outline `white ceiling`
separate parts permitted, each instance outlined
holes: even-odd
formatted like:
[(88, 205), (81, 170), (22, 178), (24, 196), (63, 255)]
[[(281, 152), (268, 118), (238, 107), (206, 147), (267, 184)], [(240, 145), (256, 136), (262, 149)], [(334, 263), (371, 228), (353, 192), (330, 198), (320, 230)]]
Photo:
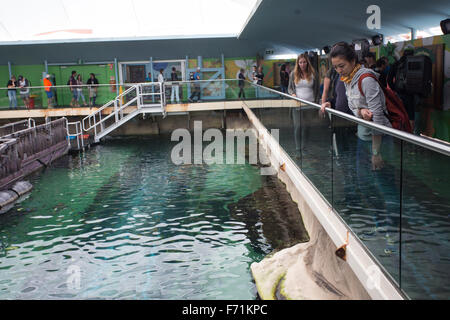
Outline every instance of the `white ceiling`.
[(143, 39), (147, 38), (164, 39), (220, 36), (236, 36), (241, 30), (258, 0), (20, 0), (16, 1), (6, 0), (0, 0), (0, 43), (21, 41), (44, 42), (55, 40), (94, 39)]

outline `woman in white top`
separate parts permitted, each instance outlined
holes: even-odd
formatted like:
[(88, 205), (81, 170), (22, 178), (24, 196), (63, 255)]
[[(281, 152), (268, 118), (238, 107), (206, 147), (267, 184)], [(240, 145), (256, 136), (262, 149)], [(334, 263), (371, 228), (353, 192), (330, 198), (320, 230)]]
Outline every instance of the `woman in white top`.
[(165, 90), (163, 89), (164, 87), (162, 85), (164, 82), (165, 81), (163, 73), (164, 71), (164, 69), (160, 69), (160, 71), (158, 75), (158, 82), (161, 83), (161, 88), (163, 91), (163, 93), (161, 97), (163, 100), (165, 104)]
[(81, 74), (78, 74), (77, 79), (77, 88), (76, 86), (77, 94), (77, 105), (80, 100), (80, 96), (81, 97), (83, 102), (83, 106), (85, 106), (87, 105), (86, 102), (83, 92), (83, 87), (80, 85), (83, 85)]
[[(291, 73), (289, 78), (288, 93), (295, 97), (312, 102), (317, 103), (319, 99), (319, 85), (318, 74), (312, 66), (307, 54), (305, 53), (298, 55), (295, 68)], [(306, 131), (304, 127), (302, 127), (301, 134), (301, 142), (300, 139), (300, 107), (295, 107), (293, 111), (294, 134), (297, 156), (299, 156), (300, 149), (304, 149), (306, 138), (305, 140)]]
[(158, 82), (159, 82), (163, 83), (165, 79), (164, 80), (164, 76), (163, 73), (164, 69), (160, 69), (160, 73), (158, 75)]

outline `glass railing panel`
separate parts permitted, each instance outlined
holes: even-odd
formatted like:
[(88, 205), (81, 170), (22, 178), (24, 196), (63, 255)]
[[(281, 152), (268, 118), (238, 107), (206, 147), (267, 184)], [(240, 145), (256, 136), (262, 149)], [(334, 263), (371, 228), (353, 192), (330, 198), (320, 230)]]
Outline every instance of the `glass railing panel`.
[(248, 83), (248, 85), (254, 88), (255, 96), (244, 100), (246, 104), (258, 118), (261, 123), (271, 132), (271, 130), (278, 130), (278, 137), (280, 145), (297, 165), (301, 169), (301, 158), (299, 153), (300, 149), (296, 150), (296, 142), (299, 142), (300, 137), (296, 138), (296, 133), (301, 134), (298, 130), (300, 123), (300, 114), (299, 110), (300, 102), (289, 98), (283, 97), (279, 94), (260, 87), (256, 90), (253, 85)]
[(333, 207), (369, 250), (375, 258), (399, 285), (400, 268), (400, 210), (401, 188), (401, 140), (388, 135), (383, 135), (378, 131), (336, 116), (332, 115), (331, 119), (333, 152), (333, 199), (332, 203)]
[(183, 81), (179, 81), (175, 83), (169, 82), (165, 83), (165, 88), (166, 102), (167, 104), (178, 103), (184, 103), (188, 102), (187, 92), (187, 88), (186, 83), (182, 82)]
[(8, 90), (6, 89), (0, 89), (0, 111), (4, 110), (8, 110), (10, 106), (9, 101), (8, 94)]
[(117, 95), (116, 85), (100, 85), (96, 87), (86, 86), (76, 87), (72, 88), (68, 86), (56, 86), (51, 88), (51, 99), (50, 101), (48, 91), (42, 88), (40, 90), (40, 95), (42, 98), (42, 102), (34, 107), (37, 108), (47, 108), (51, 107), (56, 108), (85, 107), (100, 107), (116, 97)]
[(301, 167), (303, 172), (312, 183), (331, 205), (332, 202), (332, 133), (329, 115), (324, 116), (319, 113), (319, 109), (317, 107), (304, 104), (299, 108), (293, 108), (294, 114), (294, 120), (296, 117), (295, 133), (294, 137), (295, 143), (295, 155), (301, 163)]
[(0, 110), (8, 110), (17, 108), (18, 110), (38, 108), (42, 108), (47, 99), (43, 95), (45, 94), (42, 88), (34, 88), (30, 87), (24, 92), (19, 89), (13, 90), (3, 89), (5, 88), (0, 89)]
[(237, 80), (227, 80), (226, 83), (226, 100), (229, 101), (233, 101), (243, 99), (247, 99), (254, 98), (254, 91), (250, 84), (248, 84), (245, 80), (244, 82), (240, 82)]
[(331, 139), (333, 159), (333, 198), (332, 207), (343, 217), (346, 222), (349, 221), (347, 213), (353, 210), (352, 208), (358, 207), (361, 204), (357, 196), (357, 190), (358, 180), (356, 177), (356, 152), (358, 144), (358, 137), (356, 136), (357, 128), (356, 123), (334, 115), (327, 114), (326, 117), (330, 118), (330, 122), (332, 129), (332, 137)]
[(449, 217), (450, 209), (450, 160), (448, 156), (442, 154), (408, 142), (403, 142), (403, 195), (402, 210), (401, 287), (411, 299), (448, 299), (450, 295), (450, 283), (449, 279), (450, 261), (450, 221)]
[[(0, 110), (8, 110), (17, 106), (17, 110), (32, 109), (61, 108), (74, 107), (98, 107), (103, 105), (116, 97), (118, 92), (115, 88), (126, 90), (126, 86), (110, 85), (99, 85), (98, 87), (80, 86), (82, 87), (71, 88), (68, 86), (53, 86), (49, 91), (42, 87), (30, 87), (28, 93), (21, 93), (20, 89), (14, 90), (15, 94), (9, 94), (7, 89), (0, 89)], [(14, 95), (16, 102), (14, 104)]]

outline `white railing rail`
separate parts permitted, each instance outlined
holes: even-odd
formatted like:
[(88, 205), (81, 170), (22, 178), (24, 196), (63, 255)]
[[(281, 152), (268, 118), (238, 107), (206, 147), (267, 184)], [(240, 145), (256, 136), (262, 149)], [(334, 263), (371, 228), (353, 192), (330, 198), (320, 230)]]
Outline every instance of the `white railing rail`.
[[(100, 124), (102, 132), (104, 125), (105, 121), (114, 116), (118, 119), (118, 112), (123, 115), (123, 109), (127, 107), (132, 103), (136, 101), (138, 96), (137, 91), (138, 86), (134, 85), (118, 95), (115, 99), (110, 101), (86, 117), (82, 119), (82, 126), (84, 131), (88, 131), (94, 128), (95, 136), (97, 133), (97, 126)], [(129, 101), (125, 104), (122, 103), (124, 97), (134, 91), (132, 90), (136, 90), (136, 97)], [(102, 112), (108, 107), (114, 107), (114, 112), (110, 114), (105, 117), (102, 116)]]
[[(106, 129), (106, 121), (113, 118), (114, 120), (113, 124), (118, 124), (127, 120), (124, 116), (124, 109), (125, 109), (131, 106), (136, 106), (139, 113), (145, 113), (145, 107), (154, 107), (164, 115), (165, 115), (165, 87), (163, 83), (155, 82), (151, 83), (141, 83), (135, 84), (101, 107), (95, 110), (94, 112), (82, 119), (81, 126), (84, 131), (94, 130), (95, 137)], [(149, 103), (144, 99), (149, 96), (155, 97), (159, 97), (159, 101), (154, 102), (155, 99), (152, 99), (152, 103)], [(113, 111), (106, 116), (103, 114), (105, 109), (112, 107)], [(134, 97), (124, 103), (128, 95), (132, 95)], [(100, 130), (97, 128), (100, 124)]]
[[(23, 130), (28, 128), (35, 127), (35, 121), (32, 117), (27, 119), (18, 121), (10, 123), (0, 126), (0, 135), (8, 135), (17, 131)], [(6, 133), (2, 132), (3, 131), (9, 131), (7, 130), (11, 131)], [(27, 128), (23, 128), (26, 124)], [(15, 130), (18, 129), (20, 130)]]
[[(66, 122), (67, 135), (69, 140), (69, 145), (70, 143), (70, 137), (75, 137), (77, 142), (77, 150), (84, 149), (84, 141), (82, 136), (83, 134), (83, 130), (82, 126), (81, 121), (71, 122)], [(75, 128), (75, 133), (71, 133), (71, 127)]]

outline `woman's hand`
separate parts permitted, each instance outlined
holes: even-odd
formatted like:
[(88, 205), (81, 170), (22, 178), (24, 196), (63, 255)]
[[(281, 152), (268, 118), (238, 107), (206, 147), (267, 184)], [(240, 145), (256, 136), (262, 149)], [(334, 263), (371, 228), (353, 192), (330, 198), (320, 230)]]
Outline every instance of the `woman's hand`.
[(363, 119), (367, 121), (371, 121), (373, 116), (373, 114), (370, 110), (366, 108), (361, 108), (363, 109), (359, 109), (358, 112)]
[(324, 116), (325, 112), (325, 108), (331, 108), (331, 104), (330, 102), (326, 102), (322, 104), (320, 110), (321, 114), (323, 114)]
[(376, 155), (372, 155), (372, 170), (379, 170), (383, 168), (384, 166), (384, 162), (380, 154)]

